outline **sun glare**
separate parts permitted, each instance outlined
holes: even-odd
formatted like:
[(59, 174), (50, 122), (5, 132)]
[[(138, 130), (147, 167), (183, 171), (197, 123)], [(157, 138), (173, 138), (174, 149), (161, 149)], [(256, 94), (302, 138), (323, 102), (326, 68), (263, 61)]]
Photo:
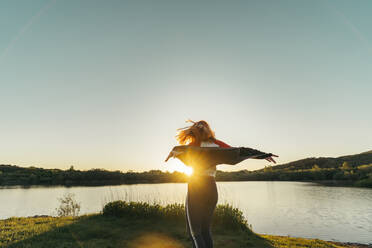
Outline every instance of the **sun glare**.
[(165, 164), (167, 170), (171, 172), (177, 171), (180, 172), (184, 173), (189, 176), (191, 176), (193, 172), (193, 170), (192, 168), (185, 165), (180, 161), (178, 159), (172, 158)]

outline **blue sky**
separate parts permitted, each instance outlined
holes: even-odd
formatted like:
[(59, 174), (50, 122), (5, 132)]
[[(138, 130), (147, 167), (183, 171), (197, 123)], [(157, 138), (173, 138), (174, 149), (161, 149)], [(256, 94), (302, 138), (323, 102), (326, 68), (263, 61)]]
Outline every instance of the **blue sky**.
[[(189, 118), (195, 120), (206, 119), (215, 131), (218, 138), (234, 146), (247, 146), (280, 155), (278, 162), (283, 163), (307, 157), (336, 156), (358, 153), (372, 149), (372, 117), (371, 113), (372, 71), (372, 1), (185, 1), (164, 0), (154, 1), (41, 1), (7, 1), (0, 1), (0, 109), (1, 113), (0, 132), (0, 163), (65, 169), (72, 165), (79, 169), (102, 168), (125, 171), (130, 170), (170, 169), (163, 161), (175, 143), (176, 128), (187, 126), (184, 121)], [(219, 166), (224, 170), (257, 169), (269, 164), (265, 161), (249, 160), (235, 166)]]

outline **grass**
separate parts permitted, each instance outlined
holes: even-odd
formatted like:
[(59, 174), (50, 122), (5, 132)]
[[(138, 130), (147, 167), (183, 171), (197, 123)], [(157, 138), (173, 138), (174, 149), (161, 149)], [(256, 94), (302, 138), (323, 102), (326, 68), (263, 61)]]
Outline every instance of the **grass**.
[[(0, 221), (0, 247), (51, 248), (73, 247), (106, 248), (122, 247), (135, 248), (145, 247), (154, 248), (192, 248), (187, 233), (183, 205), (177, 204), (165, 206), (143, 203), (131, 203), (118, 201), (106, 205), (101, 214), (86, 215), (78, 217), (48, 217), (26, 218), (12, 218)], [(219, 205), (216, 210), (212, 229), (215, 247), (231, 248), (252, 247), (260, 248), (289, 247), (314, 247), (325, 248), (348, 247), (339, 244), (318, 240), (262, 235), (255, 234), (249, 228), (246, 221), (240, 211), (228, 205)]]

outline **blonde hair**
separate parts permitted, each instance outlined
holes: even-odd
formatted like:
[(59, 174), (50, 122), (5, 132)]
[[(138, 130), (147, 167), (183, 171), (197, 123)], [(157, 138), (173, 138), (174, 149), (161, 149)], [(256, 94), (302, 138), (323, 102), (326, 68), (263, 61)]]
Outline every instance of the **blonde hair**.
[(203, 120), (196, 122), (189, 119), (185, 122), (189, 122), (193, 123), (193, 125), (186, 127), (177, 129), (178, 133), (176, 136), (176, 138), (180, 145), (195, 145), (199, 146), (202, 141), (206, 141), (210, 139), (215, 139), (215, 134), (212, 130), (207, 122)]

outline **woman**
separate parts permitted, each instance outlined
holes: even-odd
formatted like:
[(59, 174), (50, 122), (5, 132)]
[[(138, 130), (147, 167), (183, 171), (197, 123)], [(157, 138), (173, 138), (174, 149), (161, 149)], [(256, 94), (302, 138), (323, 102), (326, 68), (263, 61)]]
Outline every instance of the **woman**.
[(278, 157), (270, 153), (264, 153), (254, 149), (241, 147), (237, 148), (229, 145), (220, 140), (216, 139), (214, 133), (207, 122), (203, 120), (196, 122), (189, 120), (187, 122), (193, 122), (192, 126), (179, 129), (179, 132), (176, 138), (180, 145), (173, 148), (166, 160), (166, 161), (171, 157), (176, 157), (186, 164), (193, 167), (193, 174), (188, 183), (188, 189), (185, 206), (186, 214), (187, 229), (193, 243), (193, 248), (213, 248), (213, 243), (211, 233), (211, 222), (213, 214), (218, 198), (217, 189), (215, 179), (216, 169), (216, 165), (221, 164), (236, 164), (248, 158), (264, 159), (275, 163), (273, 157)]

